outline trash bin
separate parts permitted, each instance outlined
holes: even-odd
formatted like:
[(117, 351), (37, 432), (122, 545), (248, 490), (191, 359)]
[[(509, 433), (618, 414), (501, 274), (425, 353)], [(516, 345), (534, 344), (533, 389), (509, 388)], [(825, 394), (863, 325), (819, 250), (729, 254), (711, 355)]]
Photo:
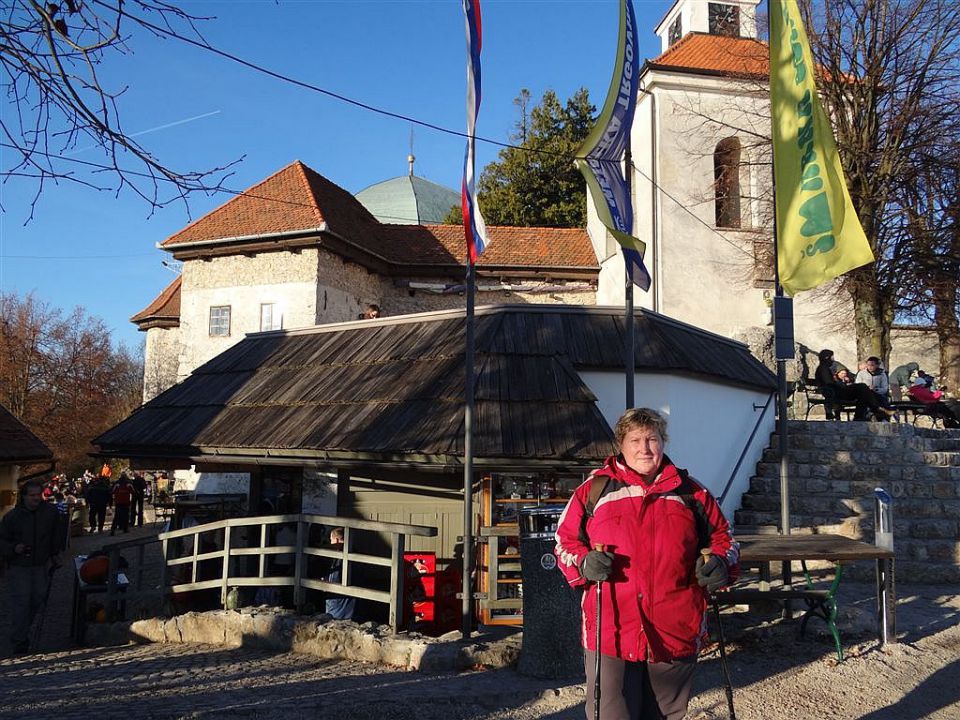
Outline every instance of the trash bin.
[(519, 514), (520, 530), (520, 551), (523, 597), (523, 639), (518, 669), (522, 674), (544, 678), (582, 678), (584, 673), (582, 645), (580, 639), (580, 592), (571, 588), (558, 568), (553, 550), (555, 543), (554, 536), (563, 506), (550, 505), (522, 509)]

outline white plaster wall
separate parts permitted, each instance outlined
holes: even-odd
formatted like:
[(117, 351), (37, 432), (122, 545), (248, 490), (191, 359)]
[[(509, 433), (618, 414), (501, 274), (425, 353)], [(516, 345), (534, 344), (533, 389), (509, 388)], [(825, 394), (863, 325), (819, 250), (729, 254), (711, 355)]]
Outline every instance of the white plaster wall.
[[(754, 406), (766, 404), (768, 395), (760, 391), (667, 374), (637, 373), (635, 381), (635, 406), (655, 408), (667, 417), (669, 439), (666, 451), (675, 463), (689, 470), (692, 475), (719, 498), (761, 414)], [(756, 466), (774, 428), (774, 409), (771, 403), (725, 498), (722, 509), (731, 522)], [(625, 397), (623, 374), (608, 372), (581, 372), (580, 376), (597, 398), (598, 407), (612, 428), (624, 411)]]
[[(682, 32), (683, 36), (692, 31), (706, 33), (709, 29), (708, 1), (700, 0), (680, 0), (674, 4), (656, 30), (661, 40), (661, 52), (665, 52), (669, 47), (669, 28), (676, 16), (681, 14)], [(736, 5), (740, 7), (740, 36), (745, 37), (756, 37), (756, 6), (760, 0), (723, 0), (724, 4)]]
[(250, 473), (226, 472), (197, 472), (193, 469), (187, 470), (176, 470), (174, 474), (174, 490), (193, 492), (199, 495), (240, 494), (249, 495), (250, 485)]
[(177, 382), (181, 343), (181, 333), (179, 327), (154, 327), (146, 331), (146, 338), (144, 350), (144, 374), (143, 399), (144, 403), (155, 397)]
[(338, 488), (336, 474), (322, 473), (312, 469), (305, 469), (303, 475), (302, 498), (302, 513), (335, 516), (337, 515), (337, 502)]
[[(278, 306), (284, 330), (316, 325), (316, 284), (317, 250), (306, 249), (296, 254), (288, 251), (257, 254), (251, 257), (240, 255), (214, 258), (208, 261), (191, 260), (184, 263), (181, 297), (181, 344), (177, 377), (182, 380), (197, 367), (241, 340), (247, 332), (260, 332), (261, 303), (273, 303)], [(209, 308), (228, 304), (231, 308), (230, 336), (212, 338), (209, 333)]]

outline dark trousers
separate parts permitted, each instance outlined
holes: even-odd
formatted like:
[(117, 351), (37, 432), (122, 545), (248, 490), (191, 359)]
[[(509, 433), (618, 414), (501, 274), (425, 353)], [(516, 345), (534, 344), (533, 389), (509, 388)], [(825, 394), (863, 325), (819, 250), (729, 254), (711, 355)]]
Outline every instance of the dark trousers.
[(114, 509), (114, 514), (111, 529), (111, 535), (118, 529), (120, 529), (124, 532), (128, 532), (129, 528), (130, 505), (116, 505)]
[(132, 501), (132, 505), (131, 524), (142, 527), (144, 524), (144, 497), (135, 495)]
[(42, 610), (50, 577), (46, 566), (12, 566), (7, 569), (6, 578), (10, 616), (10, 637), (14, 652), (24, 652), (28, 650), (30, 630), (37, 613)]
[(106, 513), (106, 505), (101, 506), (90, 506), (88, 512), (91, 532), (95, 530), (102, 531), (105, 523)]
[[(600, 686), (601, 694), (600, 720), (684, 720), (691, 692), (696, 661), (696, 656), (664, 663), (630, 662), (602, 654)], [(585, 649), (586, 691), (586, 718), (591, 720), (594, 716), (595, 653)]]

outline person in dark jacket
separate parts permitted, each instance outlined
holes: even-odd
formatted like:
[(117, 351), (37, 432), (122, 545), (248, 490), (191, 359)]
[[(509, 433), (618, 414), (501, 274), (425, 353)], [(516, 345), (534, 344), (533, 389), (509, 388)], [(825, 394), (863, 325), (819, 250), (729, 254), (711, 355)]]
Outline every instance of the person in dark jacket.
[(11, 642), (14, 654), (29, 653), (29, 632), (35, 618), (46, 600), (53, 570), (60, 566), (59, 554), (65, 545), (66, 531), (62, 518), (56, 507), (42, 500), (42, 484), (31, 479), (22, 485), (20, 503), (0, 520), (0, 555), (8, 564), (7, 578), (8, 604), (10, 611)]
[(87, 487), (84, 494), (88, 509), (90, 528), (91, 533), (96, 532), (101, 533), (104, 527), (107, 508), (112, 499), (110, 488), (105, 479), (97, 477)]
[[(574, 492), (558, 522), (555, 552), (558, 566), (570, 585), (587, 589), (582, 596), (582, 629), (587, 685), (586, 718), (594, 717), (593, 684), (601, 683), (600, 718), (681, 720), (685, 715), (692, 686), (697, 655), (705, 640), (707, 593), (719, 590), (739, 575), (739, 547), (731, 535), (729, 525), (712, 493), (664, 455), (668, 426), (662, 415), (651, 408), (633, 408), (622, 416), (614, 429), (618, 454), (610, 457)], [(602, 591), (599, 633), (597, 626), (597, 583), (602, 583)], [(596, 653), (601, 653), (601, 678), (595, 677)]]
[(131, 483), (133, 491), (133, 503), (131, 511), (131, 525), (143, 527), (144, 523), (144, 504), (146, 495), (147, 485), (146, 481), (142, 473), (136, 472)]
[(826, 400), (826, 420), (840, 419), (840, 411), (843, 404), (856, 404), (854, 420), (866, 420), (871, 413), (878, 419), (887, 419), (897, 413), (893, 409), (883, 407), (879, 398), (868, 386), (860, 383), (846, 384), (838, 381), (836, 374), (839, 364), (835, 363), (833, 351), (828, 349), (822, 349), (818, 355), (819, 363), (815, 373), (815, 382)]

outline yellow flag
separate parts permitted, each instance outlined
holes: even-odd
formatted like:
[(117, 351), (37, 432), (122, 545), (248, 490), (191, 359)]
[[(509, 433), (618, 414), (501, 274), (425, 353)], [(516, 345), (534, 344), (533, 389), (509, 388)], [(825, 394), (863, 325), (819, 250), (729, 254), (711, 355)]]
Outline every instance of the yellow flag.
[(796, 0), (770, 0), (770, 80), (776, 196), (776, 219), (778, 234), (778, 266), (780, 283), (788, 295), (813, 288), (848, 271), (874, 261), (874, 256), (851, 201), (830, 124), (817, 94), (812, 56)]

